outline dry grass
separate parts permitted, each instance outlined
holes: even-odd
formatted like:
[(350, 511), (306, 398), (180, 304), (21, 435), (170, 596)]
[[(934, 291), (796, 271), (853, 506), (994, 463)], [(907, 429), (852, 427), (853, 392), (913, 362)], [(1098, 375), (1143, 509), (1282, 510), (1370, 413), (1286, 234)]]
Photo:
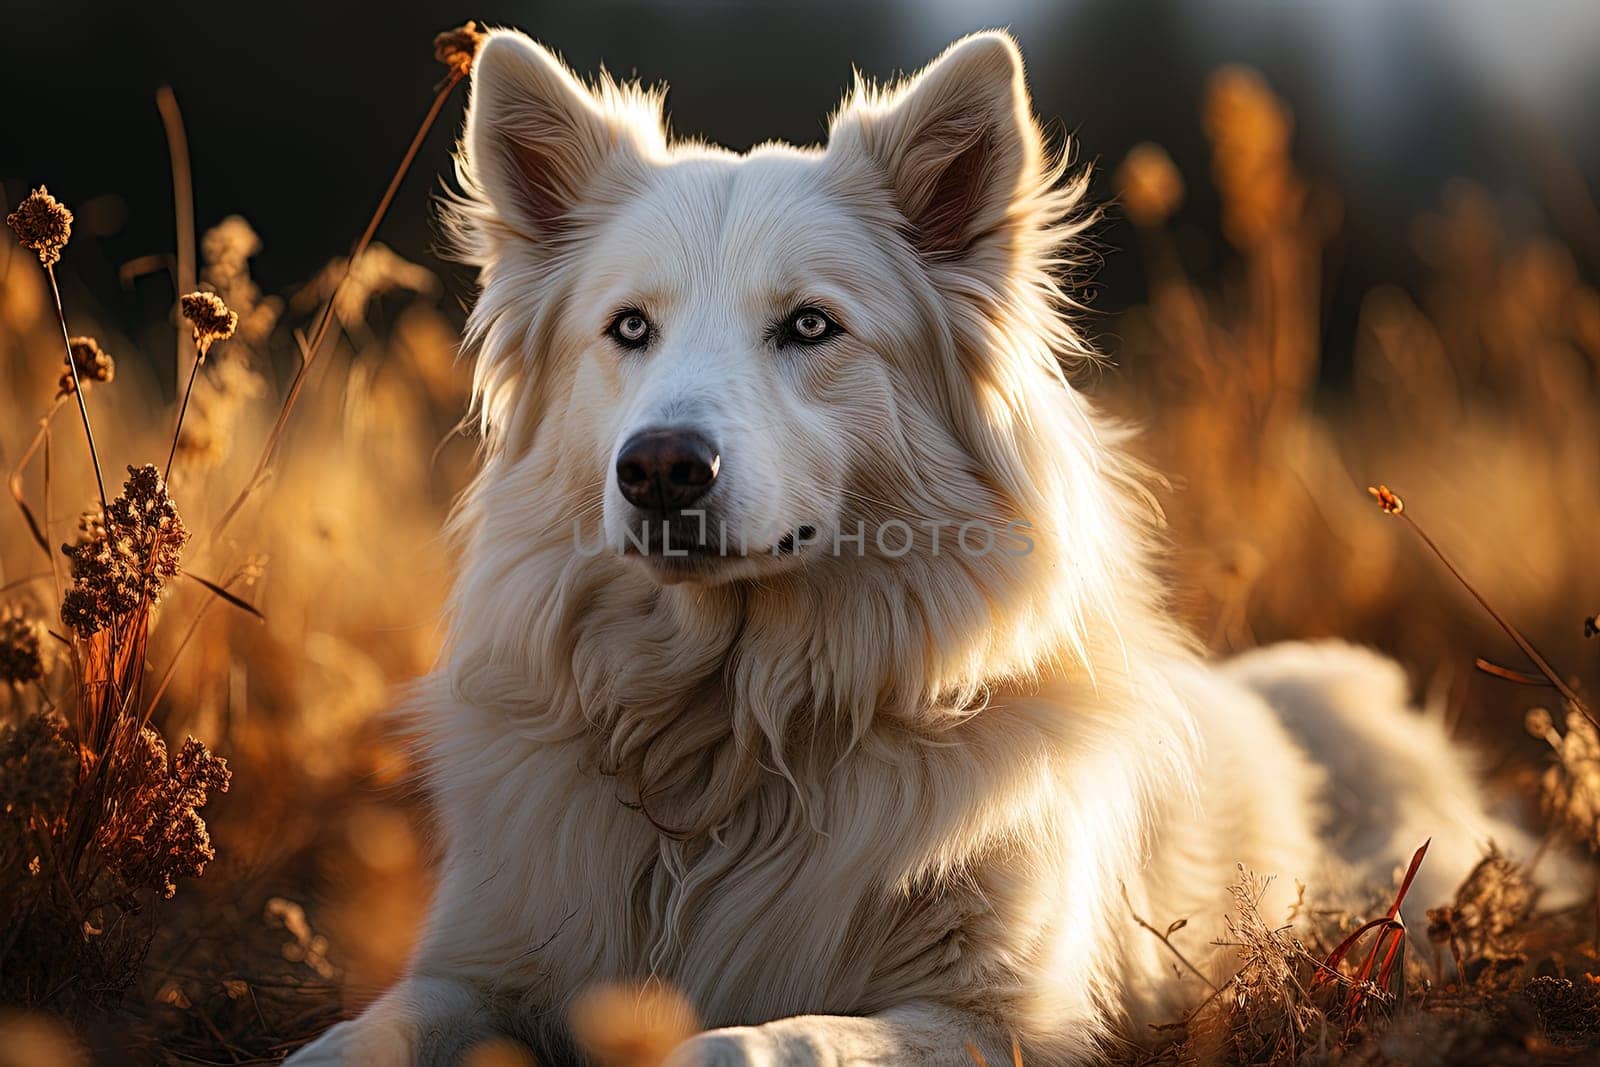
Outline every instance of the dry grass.
[[(403, 963), (426, 891), (427, 846), (406, 754), (378, 723), (392, 685), (425, 671), (437, 647), (434, 619), (450, 576), (434, 542), (449, 500), (468, 474), (471, 446), (452, 434), (466, 390), (436, 278), (373, 241), (394, 185), (349, 254), (286, 298), (261, 293), (248, 270), (260, 240), (242, 218), (226, 218), (200, 238), (197, 279), (239, 317), (231, 340), (199, 342), (174, 384), (81, 303), (57, 319), (54, 276), (73, 267), (46, 214), (30, 218), (41, 256), (0, 241), (0, 451), (21, 507), (0, 523), (0, 896), (9, 921), (0, 948), (0, 999), (27, 1012), (0, 1020), (15, 1044), (70, 1058), (74, 1042), (164, 1061), (251, 1062), (278, 1057), (391, 979)], [(1220, 653), (1281, 637), (1338, 633), (1396, 653), (1463, 732), (1493, 754), (1497, 783), (1594, 848), (1600, 846), (1600, 742), (1578, 704), (1600, 678), (1600, 643), (1585, 639), (1583, 616), (1600, 606), (1594, 542), (1600, 507), (1600, 295), (1562, 239), (1507, 230), (1483, 190), (1456, 184), (1412, 235), (1423, 282), (1367, 295), (1347, 380), (1324, 347), (1323, 272), (1342, 220), (1336, 197), (1294, 166), (1292, 112), (1254, 74), (1219, 72), (1200, 116), (1215, 149), (1212, 175), (1182, 175), (1158, 147), (1142, 147), (1117, 174), (1149, 273), (1149, 302), (1106, 325), (1120, 369), (1090, 388), (1149, 427), (1144, 448), (1175, 480), (1169, 500), (1181, 610)], [(1241, 973), (1191, 1016), (1151, 1035), (1144, 1062), (1534, 1062), (1600, 1041), (1594, 915), (1534, 916), (1522, 875), (1494, 856), (1434, 918), (1435, 959), (1403, 951), (1384, 918), (1330, 970), (1334, 948), (1369, 916), (1306, 916), (1292, 928), (1268, 927), (1254, 908), (1260, 882), (1242, 873), (1229, 940)], [(168, 513), (151, 475), (134, 475), (122, 509), (98, 487), (86, 427), (107, 470), (168, 459), (173, 521), (132, 544), (133, 599), (64, 618), (69, 563), (58, 549), (82, 528), (87, 541)], [(692, 1009), (652, 990), (597, 993), (579, 1025), (603, 1060), (644, 1064), (690, 1024)], [(1189, 269), (1173, 219), (1186, 189), (1211, 181), (1221, 194), (1225, 249), (1203, 277)], [(1470, 590), (1370, 504), (1362, 489), (1383, 477), (1471, 585)], [(447, 73), (423, 129), (465, 72), (468, 32), (440, 40)], [(176, 305), (187, 281), (173, 278), (174, 350), (188, 352)], [(1548, 671), (1482, 609), (1480, 598), (1514, 626)], [(482, 1048), (481, 1063), (522, 1063), (514, 1048)], [(74, 566), (94, 582), (97, 549)]]

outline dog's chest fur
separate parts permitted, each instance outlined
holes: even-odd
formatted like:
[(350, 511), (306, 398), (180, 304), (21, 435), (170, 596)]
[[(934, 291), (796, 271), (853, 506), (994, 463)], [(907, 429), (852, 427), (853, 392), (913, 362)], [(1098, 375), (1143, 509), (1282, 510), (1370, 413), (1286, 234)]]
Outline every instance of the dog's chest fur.
[[(714, 832), (681, 838), (660, 828), (630, 800), (620, 782), (599, 772), (583, 739), (553, 743), (516, 740), (484, 713), (462, 708), (451, 729), (466, 751), (466, 721), (485, 731), (476, 761), (444, 761), (435, 777), (451, 847), (442, 894), (463, 901), (427, 933), (433, 951), (471, 945), (497, 997), (541, 1029), (560, 1028), (571, 999), (594, 982), (659, 978), (687, 993), (708, 1025), (726, 1025), (803, 1013), (862, 1014), (916, 998), (947, 999), (974, 989), (991, 990), (997, 1004), (1013, 993), (1016, 979), (1003, 961), (1038, 939), (1020, 902), (1033, 892), (1007, 857), (1010, 830), (1031, 817), (1015, 798), (1037, 795), (1039, 761), (1030, 758), (1003, 768), (981, 744), (883, 749), (868, 744), (836, 768), (817, 808), (807, 808), (789, 781), (765, 772), (730, 818)], [(994, 916), (1013, 916), (1004, 930)]]

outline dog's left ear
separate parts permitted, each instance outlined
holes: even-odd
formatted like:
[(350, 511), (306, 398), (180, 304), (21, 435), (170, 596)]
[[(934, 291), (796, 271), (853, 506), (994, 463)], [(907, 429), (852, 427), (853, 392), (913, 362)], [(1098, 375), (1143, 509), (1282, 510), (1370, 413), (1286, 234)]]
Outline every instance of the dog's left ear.
[(860, 82), (831, 124), (828, 153), (864, 153), (886, 177), (914, 245), (928, 258), (960, 259), (985, 239), (1005, 238), (1016, 199), (1038, 177), (1042, 154), (1041, 138), (1033, 122), (1020, 53), (1012, 37), (1001, 31), (986, 31), (959, 40), (902, 87), (883, 92)]

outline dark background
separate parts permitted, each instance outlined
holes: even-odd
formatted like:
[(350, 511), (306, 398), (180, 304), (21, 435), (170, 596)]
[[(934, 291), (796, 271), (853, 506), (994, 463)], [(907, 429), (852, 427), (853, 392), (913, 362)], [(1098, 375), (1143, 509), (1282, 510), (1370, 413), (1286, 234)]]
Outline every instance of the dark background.
[[(431, 57), (432, 34), (467, 19), (518, 26), (556, 48), (577, 68), (669, 82), (673, 127), (739, 149), (768, 138), (816, 142), (854, 67), (876, 77), (916, 68), (963, 31), (1008, 25), (1022, 42), (1038, 111), (1056, 132), (1073, 134), (1081, 161), (1102, 164), (1097, 192), (1109, 197), (1109, 172), (1133, 143), (1154, 139), (1172, 152), (1190, 187), (1178, 230), (1193, 267), (1203, 272), (1220, 243), (1198, 110), (1206, 75), (1225, 61), (1257, 66), (1296, 112), (1296, 153), (1305, 170), (1342, 196), (1346, 216), (1328, 291), (1330, 357), (1337, 361), (1361, 294), (1378, 280), (1406, 281), (1406, 224), (1456, 175), (1480, 180), (1504, 203), (1515, 225), (1556, 230), (1594, 271), (1599, 257), (1592, 219), (1545, 217), (1552, 182), (1600, 174), (1600, 3), (1360, 0), (1327, 3), (1135, 0), (740, 3), (729, 0), (598, 0), (587, 4), (426, 2), (348, 3), (11, 3), (3, 21), (11, 45), (0, 68), (0, 177), (8, 204), (41, 181), (81, 214), (66, 279), (69, 304), (92, 302), (97, 315), (133, 335), (172, 305), (171, 283), (160, 273), (125, 284), (117, 268), (132, 258), (173, 250), (172, 179), (153, 93), (160, 84), (173, 85), (189, 128), (199, 232), (231, 213), (243, 213), (265, 239), (255, 274), (268, 292), (290, 289), (351, 244), (387, 180), (443, 72)], [(465, 94), (455, 95), (401, 192), (379, 238), (446, 273), (456, 297), (470, 295), (463, 272), (433, 262), (430, 197), (447, 175)], [(1092, 301), (1109, 313), (1141, 296), (1138, 266), (1114, 253), (1134, 236), (1114, 220), (1099, 233), (1107, 258)]]

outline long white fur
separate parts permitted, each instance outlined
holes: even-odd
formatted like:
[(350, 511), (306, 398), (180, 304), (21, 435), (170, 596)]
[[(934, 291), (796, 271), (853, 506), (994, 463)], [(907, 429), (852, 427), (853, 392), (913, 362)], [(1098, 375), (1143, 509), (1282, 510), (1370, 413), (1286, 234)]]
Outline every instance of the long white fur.
[[(1228, 958), (1212, 949), (1239, 865), (1276, 879), (1262, 907), (1282, 919), (1298, 878), (1333, 898), (1357, 885), (1381, 886), (1424, 837), (1435, 841), (1415, 903), (1437, 903), (1490, 840), (1526, 855), (1528, 835), (1490, 816), (1461, 754), (1409, 707), (1399, 669), (1368, 652), (1335, 644), (1267, 649), (1220, 668), (1204, 663), (1167, 614), (1151, 557), (1159, 518), (1117, 428), (1070, 386), (1062, 362), (1086, 356), (1058, 281), (1083, 224), (1082, 185), (1046, 147), (1031, 113), (1016, 45), (1001, 32), (962, 39), (918, 76), (884, 90), (860, 84), (833, 118), (826, 149), (765, 145), (741, 155), (667, 136), (659, 96), (604, 80), (591, 88), (520, 33), (496, 32), (479, 53), (451, 223), (483, 286), (467, 330), (485, 443), (482, 468), (453, 524), (462, 551), (447, 653), (412, 698), (445, 847), (434, 907), (407, 977), (371, 1008), (298, 1054), (296, 1064), (442, 1062), (492, 1031), (513, 1033), (561, 1063), (568, 1005), (593, 982), (655, 978), (684, 990), (711, 1030), (674, 1053), (671, 1064), (967, 1064), (969, 1042), (1000, 1063), (1016, 1033), (1030, 1066), (1088, 1062), (1204, 993), (1131, 918), (1188, 919), (1182, 949), (1220, 976)], [(694, 423), (720, 442), (719, 513), (755, 541), (788, 523), (821, 522), (820, 540), (894, 519), (1028, 523), (1031, 553), (873, 552), (754, 558), (683, 579), (613, 550), (630, 516), (610, 472), (623, 437), (662, 420)], [(828, 302), (847, 329), (826, 351), (774, 354), (762, 331), (799, 299)], [(647, 307), (662, 336), (650, 353), (620, 352), (602, 333), (618, 304)], [(1333, 843), (1333, 822), (1360, 832)]]

